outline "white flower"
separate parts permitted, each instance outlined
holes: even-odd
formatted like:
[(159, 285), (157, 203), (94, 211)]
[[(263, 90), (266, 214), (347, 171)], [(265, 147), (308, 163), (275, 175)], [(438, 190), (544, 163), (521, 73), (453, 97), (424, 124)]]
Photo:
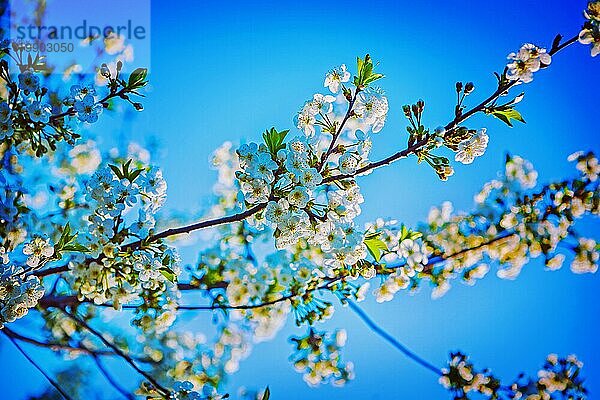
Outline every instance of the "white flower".
[(345, 237), (344, 233), (337, 225), (330, 221), (326, 221), (321, 223), (316, 226), (315, 231), (315, 235), (309, 239), (311, 242), (317, 245), (320, 245), (322, 250), (327, 252), (337, 248), (343, 247)]
[(247, 144), (243, 144), (237, 151), (238, 156), (240, 160), (241, 166), (245, 167), (253, 162), (257, 156), (258, 150), (258, 145), (255, 143), (251, 143)]
[(358, 253), (352, 249), (345, 247), (334, 249), (332, 253), (330, 253), (330, 258), (325, 259), (325, 265), (329, 266), (332, 270), (329, 271), (330, 274), (338, 268), (343, 268), (346, 266), (355, 264), (359, 261)]
[(584, 15), (586, 19), (593, 23), (600, 23), (600, 1), (590, 1), (589, 0), (588, 5), (586, 10), (584, 10)]
[(460, 162), (464, 164), (471, 164), (476, 157), (482, 156), (485, 152), (488, 144), (489, 138), (486, 133), (486, 129), (484, 127), (469, 139), (462, 142), (458, 144), (458, 150), (455, 156), (455, 160)]
[(563, 254), (557, 254), (551, 258), (546, 261), (546, 267), (550, 270), (554, 271), (560, 269), (564, 263), (565, 257)]
[(278, 168), (278, 164), (272, 160), (270, 154), (265, 152), (261, 152), (256, 159), (252, 162), (247, 171), (249, 175), (256, 179), (260, 179), (264, 180), (268, 182), (273, 182), (274, 178), (273, 171)]
[(591, 52), (591, 56), (594, 57), (600, 54), (600, 27), (595, 29), (584, 29), (579, 33), (578, 41), (582, 44), (592, 44)]
[(151, 167), (148, 171), (141, 175), (135, 182), (139, 185), (141, 191), (146, 194), (159, 195), (166, 193), (167, 187), (166, 181), (163, 177), (162, 172), (159, 168), (155, 167)]
[(370, 125), (373, 133), (377, 133), (382, 130), (386, 120), (389, 107), (387, 98), (378, 93), (374, 92), (366, 93), (363, 92), (359, 94), (355, 110), (356, 114), (363, 118), (364, 123)]
[(540, 48), (532, 44), (524, 44), (518, 52), (509, 54), (508, 59), (513, 61), (507, 65), (508, 70), (506, 75), (509, 80), (517, 80), (523, 83), (527, 83), (533, 81), (533, 73), (538, 71), (542, 65), (549, 65), (551, 62), (551, 57), (544, 48)]
[(332, 103), (335, 101), (335, 97), (330, 95), (325, 95), (317, 93), (318, 94), (314, 94), (313, 99), (310, 103), (309, 108), (311, 112), (315, 115), (320, 113), (325, 114), (330, 113), (333, 107)]
[(339, 164), (338, 168), (341, 174), (353, 174), (356, 170), (358, 166), (358, 160), (356, 155), (350, 152), (345, 152), (339, 159)]
[(289, 205), (288, 201), (285, 199), (281, 199), (277, 202), (271, 200), (267, 205), (265, 212), (265, 218), (269, 221), (275, 224), (280, 224), (284, 222), (290, 216)]
[(296, 125), (298, 129), (302, 130), (307, 137), (312, 137), (315, 133), (315, 129), (314, 125), (316, 121), (314, 114), (312, 113), (310, 104), (306, 104), (296, 117)]
[(302, 185), (309, 189), (313, 189), (322, 182), (322, 177), (316, 168), (309, 168), (304, 170), (299, 177), (299, 180)]
[(308, 156), (301, 153), (296, 153), (292, 152), (287, 155), (285, 162), (285, 166), (287, 170), (295, 176), (299, 178), (306, 169), (310, 168), (308, 161)]
[(328, 87), (332, 93), (336, 93), (339, 91), (341, 82), (342, 84), (349, 81), (351, 75), (346, 69), (346, 65), (342, 64), (341, 66), (330, 71), (326, 76), (324, 82), (324, 87)]
[(307, 204), (310, 199), (310, 197), (306, 188), (302, 186), (296, 186), (288, 195), (289, 204), (300, 209), (305, 208)]
[(374, 290), (373, 294), (376, 296), (376, 301), (379, 303), (390, 301), (393, 299), (394, 295), (399, 289), (392, 279), (388, 279), (378, 288)]
[(288, 149), (296, 155), (299, 155), (307, 158), (311, 149), (309, 141), (306, 137), (296, 136), (288, 142)]
[(598, 178), (599, 173), (600, 175), (600, 164), (597, 158), (591, 155), (580, 158), (576, 165), (577, 170), (583, 173), (584, 176), (592, 182), (595, 182)]
[(307, 220), (304, 216), (294, 215), (288, 218), (277, 226), (280, 231), (280, 236), (276, 240), (276, 248), (281, 249), (287, 247), (296, 245), (299, 238), (304, 237), (309, 231), (310, 226)]
[(596, 249), (596, 241), (590, 238), (580, 238), (576, 251), (576, 255), (571, 264), (571, 270), (575, 273), (595, 273), (598, 268), (598, 262), (600, 257), (600, 253)]
[(242, 189), (245, 199), (248, 203), (261, 203), (267, 201), (271, 190), (269, 185), (265, 181), (258, 179), (253, 179), (252, 181), (242, 183)]
[(26, 244), (23, 248), (23, 253), (29, 256), (26, 263), (33, 268), (37, 267), (42, 262), (44, 258), (50, 258), (54, 253), (54, 249), (52, 245), (50, 245), (49, 239), (44, 239), (40, 237), (35, 237), (32, 241)]
[(21, 297), (25, 305), (29, 308), (35, 307), (38, 303), (39, 299), (43, 297), (45, 291), (38, 278), (34, 276), (29, 276), (20, 288), (22, 293)]
[(425, 252), (425, 245), (420, 245), (415, 241), (411, 239), (405, 239), (400, 243), (400, 247), (399, 251), (401, 255), (405, 258), (407, 263), (410, 268), (406, 270), (408, 270), (408, 275), (410, 276), (414, 275), (414, 270), (421, 271), (424, 265), (428, 262), (428, 258)]
[(8, 303), (0, 312), (3, 318), (7, 322), (13, 322), (17, 319), (24, 317), (28, 312), (29, 308), (27, 307), (25, 303)]

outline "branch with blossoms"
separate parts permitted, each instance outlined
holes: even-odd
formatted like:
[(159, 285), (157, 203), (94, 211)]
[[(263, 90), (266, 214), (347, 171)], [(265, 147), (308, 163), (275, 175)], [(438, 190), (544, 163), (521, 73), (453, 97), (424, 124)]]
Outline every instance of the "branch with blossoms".
[(469, 399), (471, 394), (481, 395), (493, 399), (541, 398), (546, 399), (585, 399), (588, 392), (584, 386), (584, 381), (580, 375), (583, 364), (575, 355), (570, 355), (565, 358), (560, 358), (555, 354), (550, 354), (547, 358), (542, 369), (538, 371), (537, 379), (529, 377), (522, 373), (510, 384), (503, 384), (489, 369), (477, 370), (465, 354), (458, 352), (450, 353), (450, 359), (446, 367), (439, 369), (410, 350), (378, 325), (356, 304), (349, 302), (350, 307), (365, 323), (373, 331), (410, 359), (430, 371), (439, 376), (439, 383), (451, 392), (454, 400), (462, 400)]
[[(314, 135), (316, 125), (321, 127), (323, 133), (332, 133), (327, 149), (318, 156), (314, 147), (325, 143), (291, 142), (288, 146), (302, 149), (299, 154), (293, 153), (289, 161), (285, 160), (285, 167), (277, 165), (271, 158), (284, 149), (283, 142), (289, 131), (278, 132), (274, 127), (263, 135), (270, 154), (264, 152), (265, 160), (254, 168), (262, 171), (257, 178), (251, 178), (242, 188), (246, 193), (246, 210), (227, 216), (216, 218), (162, 231), (131, 243), (122, 245), (124, 250), (133, 250), (162, 239), (216, 226), (245, 220), (263, 212), (269, 201), (282, 199), (276, 188), (274, 169), (284, 178), (285, 172), (295, 174), (292, 179), (300, 183), (300, 188), (293, 195), (303, 200), (308, 194), (303, 191), (313, 189), (322, 184), (340, 184), (373, 170), (414, 154), (418, 156), (419, 162), (426, 161), (435, 171), (441, 179), (445, 180), (454, 173), (447, 158), (432, 155), (430, 151), (443, 145), (456, 153), (455, 160), (468, 164), (484, 153), (487, 146), (488, 137), (485, 128), (476, 133), (458, 125), (478, 112), (493, 115), (511, 126), (511, 118), (522, 120), (520, 114), (512, 107), (523, 99), (522, 93), (511, 101), (500, 105), (495, 102), (513, 86), (531, 81), (533, 72), (550, 65), (551, 56), (575, 42), (577, 36), (562, 43), (560, 34), (554, 40), (552, 49), (548, 52), (531, 45), (524, 46), (517, 54), (508, 55), (513, 60), (498, 79), (498, 89), (484, 101), (463, 113), (465, 97), (474, 91), (473, 83), (457, 83), (458, 102), (453, 120), (431, 134), (421, 123), (425, 102), (419, 101), (414, 106), (404, 106), (404, 113), (411, 124), (408, 128), (409, 138), (407, 147), (379, 161), (368, 162), (368, 153), (372, 145), (370, 138), (359, 140), (348, 148), (336, 144), (348, 121), (366, 125), (375, 134), (382, 129), (387, 117), (387, 98), (364, 90), (371, 84), (384, 76), (373, 72), (373, 64), (369, 55), (358, 61), (359, 75), (354, 80), (354, 93), (343, 84), (351, 79), (345, 65), (327, 74), (324, 84), (337, 93), (341, 90), (348, 102), (348, 108), (343, 117), (336, 118), (332, 111), (335, 98), (330, 95), (315, 95), (312, 101), (307, 102), (297, 117), (297, 126), (309, 135)], [(240, 147), (240, 157), (243, 165), (245, 156), (252, 159), (259, 150), (258, 146)], [(337, 169), (325, 163), (335, 154), (339, 156)], [(307, 214), (314, 219), (320, 217), (318, 210), (307, 209)], [(45, 273), (57, 273), (66, 271), (67, 267), (60, 267)], [(351, 150), (355, 147), (366, 151), (363, 155)], [(313, 165), (307, 160), (317, 160)], [(355, 132), (360, 136), (363, 132), (359, 130)], [(273, 187), (262, 186), (265, 182)]]
[[(450, 160), (470, 165), (485, 153), (491, 135), (485, 128), (473, 129), (466, 125), (471, 116), (484, 113), (510, 126), (524, 119), (516, 108), (525, 95), (508, 96), (513, 88), (530, 82), (539, 70), (549, 67), (557, 53), (577, 42), (592, 44), (598, 33), (598, 2), (589, 3), (581, 33), (565, 41), (559, 34), (547, 49), (529, 43), (508, 56), (509, 62), (497, 76), (497, 89), (475, 105), (468, 105), (476, 89), (470, 81), (455, 84), (456, 101), (450, 121), (434, 130), (427, 126), (424, 100), (402, 107), (407, 123), (406, 145), (380, 160), (369, 160), (374, 137), (384, 128), (389, 112), (388, 99), (377, 85), (384, 77), (369, 55), (359, 58), (353, 75), (345, 64), (328, 72), (322, 85), (329, 93), (315, 93), (295, 116), (296, 133), (272, 127), (264, 132), (260, 143), (247, 143), (235, 148), (228, 142), (216, 151), (212, 161), (219, 174), (215, 201), (207, 216), (186, 215), (183, 221), (160, 214), (166, 199), (167, 184), (160, 169), (153, 165), (148, 151), (136, 145), (102, 154), (93, 141), (73, 140), (77, 134), (67, 124), (75, 118), (91, 124), (110, 99), (119, 98), (143, 108), (132, 99), (147, 82), (145, 69), (135, 70), (126, 81), (121, 75), (123, 62), (99, 67), (99, 73), (108, 83), (108, 92), (95, 97), (96, 87), (77, 85), (52, 113), (43, 104), (46, 92), (29, 60), (16, 81), (7, 70), (1, 74), (10, 89), (0, 114), (6, 128), (0, 149), (2, 163), (1, 228), (0, 322), (12, 340), (61, 350), (64, 354), (118, 357), (140, 376), (135, 393), (115, 380), (102, 363), (95, 364), (108, 381), (125, 397), (136, 395), (152, 398), (224, 398), (223, 385), (248, 354), (253, 342), (273, 337), (290, 317), (299, 325), (308, 325), (307, 335), (295, 337), (292, 363), (310, 385), (344, 383), (353, 377), (352, 364), (343, 359), (341, 350), (346, 340), (344, 331), (320, 332), (314, 325), (333, 316), (336, 301), (350, 305), (373, 330), (400, 349), (357, 305), (375, 282), (373, 294), (379, 302), (391, 300), (401, 290), (415, 290), (430, 282), (434, 298), (446, 292), (454, 278), (472, 285), (497, 264), (501, 278), (515, 278), (530, 259), (543, 255), (547, 269), (558, 269), (568, 257), (574, 273), (596, 273), (599, 255), (596, 240), (579, 236), (574, 225), (577, 220), (598, 215), (598, 161), (592, 153), (574, 154), (578, 176), (540, 186), (531, 164), (516, 155), (507, 157), (503, 176), (487, 184), (476, 197), (477, 205), (470, 213), (454, 213), (449, 203), (432, 210), (427, 222), (411, 229), (394, 221), (378, 220), (364, 226), (357, 223), (363, 201), (358, 177), (413, 155), (419, 163), (430, 166), (442, 181), (455, 174)], [(576, 398), (585, 394), (576, 358), (550, 357), (538, 380), (520, 379), (506, 386), (488, 372), (475, 370), (463, 353), (453, 353), (447, 369), (432, 367), (455, 398), (467, 398), (471, 392), (495, 398), (535, 395), (547, 399), (560, 394)], [(176, 319), (182, 310), (212, 310), (216, 335), (205, 342), (181, 329)], [(210, 229), (196, 265), (182, 268), (175, 242), (200, 229)], [(133, 309), (130, 323), (141, 334), (138, 342), (115, 326), (97, 328), (108, 310)], [(43, 340), (18, 334), (18, 320), (26, 317), (44, 320)], [(42, 193), (53, 201), (49, 210), (35, 210), (38, 181), (54, 182)], [(50, 138), (42, 132), (55, 128), (66, 134)], [(267, 389), (254, 398), (269, 398)]]
[[(147, 70), (143, 68), (135, 69), (125, 81), (122, 75), (123, 61), (117, 61), (115, 71), (111, 71), (106, 63), (99, 68), (100, 75), (107, 80), (108, 93), (101, 97), (93, 84), (82, 85), (78, 84), (71, 86), (68, 95), (54, 92), (41, 84), (40, 76), (48, 67), (38, 52), (34, 59), (23, 45), (2, 40), (0, 48), (0, 78), (7, 90), (6, 98), (0, 98), (0, 139), (2, 143), (20, 151), (33, 151), (38, 158), (50, 151), (55, 151), (58, 142), (64, 141), (72, 145), (82, 136), (74, 131), (74, 117), (82, 123), (91, 124), (97, 122), (100, 114), (104, 108), (108, 108), (112, 99), (118, 98), (130, 102), (136, 110), (143, 110), (142, 103), (132, 101), (130, 96), (144, 96), (139, 92), (147, 83)], [(19, 71), (15, 79), (13, 68)]]
[[(377, 240), (372, 237), (368, 244), (373, 253), (371, 261), (364, 259), (354, 265), (354, 277), (350, 271), (333, 278), (325, 277), (305, 284), (303, 288), (299, 286), (299, 277), (308, 276), (306, 266), (296, 269), (296, 277), (277, 276), (275, 286), (261, 284), (270, 280), (261, 274), (285, 267), (289, 261), (282, 261), (282, 266), (271, 265), (262, 272), (245, 276), (232, 282), (221, 281), (216, 277), (229, 275), (226, 268), (232, 268), (232, 274), (243, 265), (235, 262), (235, 253), (227, 254), (221, 247), (219, 256), (223, 258), (217, 269), (206, 270), (206, 265), (200, 266), (202, 278), (192, 284), (180, 284), (183, 291), (205, 288), (226, 292), (220, 302), (205, 306), (177, 306), (177, 310), (215, 310), (250, 311), (244, 316), (253, 322), (264, 323), (265, 315), (272, 319), (270, 307), (289, 300), (298, 322), (313, 322), (328, 317), (333, 305), (312, 294), (324, 290), (337, 294), (342, 300), (364, 297), (367, 285), (354, 290), (352, 283), (358, 275), (366, 279), (377, 274), (387, 280), (375, 291), (378, 300), (389, 300), (388, 296), (403, 288), (417, 289), (419, 282), (430, 280), (436, 288), (434, 293), (441, 294), (440, 287), (445, 287), (452, 277), (457, 275), (470, 284), (487, 273), (488, 265), (482, 264), (483, 258), (490, 258), (505, 266), (518, 262), (546, 241), (539, 225), (548, 226), (550, 215), (560, 215), (564, 220), (555, 222), (571, 233), (563, 239), (574, 237), (573, 227), (564, 224), (570, 219), (574, 221), (589, 213), (597, 213), (598, 189), (597, 185), (598, 163), (592, 154), (574, 154), (573, 159), (581, 176), (553, 184), (545, 185), (538, 189), (534, 188), (537, 174), (529, 163), (518, 157), (508, 158), (503, 179), (485, 185), (482, 193), (477, 195), (478, 206), (474, 213), (453, 216), (448, 204), (431, 212), (428, 225), (413, 232), (404, 227), (394, 228), (393, 224), (385, 223), (374, 224), (370, 229), (378, 231)], [(309, 366), (302, 369), (308, 382), (312, 384), (333, 379), (339, 383), (343, 377), (352, 377), (348, 364), (338, 359), (339, 367), (333, 375), (319, 375)], [(484, 226), (456, 235), (456, 226), (472, 226), (472, 222), (496, 210), (499, 197), (508, 202), (501, 208), (505, 213), (489, 219), (499, 223), (493, 228)], [(249, 271), (256, 267), (256, 261), (249, 258), (243, 238), (249, 234), (246, 230), (234, 228), (232, 237), (223, 236), (237, 245), (239, 260), (245, 259)], [(584, 254), (577, 250), (573, 262), (574, 271), (583, 273), (582, 262), (590, 263), (587, 272), (594, 272), (597, 262), (597, 252)], [(72, 296), (42, 299), (40, 306), (47, 307), (78, 306), (78, 300)], [(512, 214), (520, 214), (515, 204), (521, 204), (528, 214), (518, 217), (524, 220), (522, 228), (506, 221), (513, 219)], [(444, 248), (460, 250), (442, 257), (436, 254), (441, 241), (445, 237)], [(286, 286), (298, 290), (299, 294), (285, 294), (286, 287), (279, 285), (289, 279), (293, 281)], [(252, 295), (248, 288), (263, 287), (263, 291)], [(536, 232), (539, 237), (534, 242), (527, 232)], [(404, 258), (399, 266), (389, 259)], [(125, 305), (121, 307), (139, 309), (139, 305)], [(559, 242), (547, 248), (555, 252)], [(528, 249), (522, 249), (520, 243), (529, 243)], [(481, 384), (477, 379), (468, 390)], [(224, 304), (225, 298), (234, 303), (239, 305)], [(544, 211), (545, 217), (532, 218)], [(252, 310), (266, 308), (256, 314)], [(268, 298), (275, 298), (271, 301), (259, 302)], [(510, 203), (509, 193), (515, 198)], [(548, 264), (557, 267), (552, 260)], [(471, 248), (466, 247), (466, 243), (471, 243)], [(496, 229), (495, 235), (488, 234)], [(319, 281), (324, 286), (316, 286)]]

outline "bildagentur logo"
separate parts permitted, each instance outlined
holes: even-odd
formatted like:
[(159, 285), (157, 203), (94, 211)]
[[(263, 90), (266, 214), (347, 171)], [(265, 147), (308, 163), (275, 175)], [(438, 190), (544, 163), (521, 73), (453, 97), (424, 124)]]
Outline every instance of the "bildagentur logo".
[(100, 37), (106, 38), (115, 34), (128, 40), (143, 40), (147, 38), (147, 31), (145, 26), (136, 24), (129, 18), (124, 24), (106, 25), (102, 26), (91, 24), (84, 18), (81, 23), (75, 26), (71, 25), (37, 25), (33, 24), (23, 25), (17, 25), (13, 28), (17, 35), (12, 39), (23, 40), (66, 40), (95, 38)]

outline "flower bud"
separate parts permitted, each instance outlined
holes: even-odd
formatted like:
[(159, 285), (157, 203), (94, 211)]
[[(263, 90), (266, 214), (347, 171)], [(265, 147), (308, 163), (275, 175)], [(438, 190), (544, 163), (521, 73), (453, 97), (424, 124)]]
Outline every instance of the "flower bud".
[(467, 95), (474, 91), (474, 84), (472, 82), (468, 82), (465, 86), (464, 90)]

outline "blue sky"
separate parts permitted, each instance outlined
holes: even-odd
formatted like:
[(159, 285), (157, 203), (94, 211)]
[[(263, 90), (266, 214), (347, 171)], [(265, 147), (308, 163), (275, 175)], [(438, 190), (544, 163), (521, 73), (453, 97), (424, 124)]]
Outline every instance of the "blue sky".
[[(423, 98), (426, 103), (425, 123), (434, 128), (451, 120), (457, 79), (476, 83), (472, 103), (488, 95), (496, 87), (492, 71), (503, 69), (506, 55), (527, 41), (549, 46), (557, 32), (569, 37), (580, 28), (585, 1), (523, 1), (513, 4), (461, 0), (450, 2), (343, 2), (253, 3), (177, 1), (152, 3), (151, 90), (145, 102), (145, 111), (123, 127), (113, 120), (123, 138), (140, 141), (156, 140), (161, 146), (160, 161), (169, 185), (168, 208), (175, 210), (198, 210), (205, 203), (216, 175), (207, 168), (209, 153), (225, 140), (258, 140), (265, 127), (293, 128), (293, 115), (305, 100), (321, 89), (325, 71), (344, 62), (352, 69), (356, 56), (370, 53), (386, 77), (381, 83), (389, 98), (390, 112), (385, 129), (374, 138), (373, 160), (381, 158), (406, 143), (401, 105)], [(582, 360), (593, 399), (600, 390), (600, 352), (597, 347), (600, 309), (597, 292), (600, 276), (576, 276), (567, 269), (546, 273), (539, 262), (531, 262), (516, 281), (503, 281), (491, 274), (472, 288), (458, 284), (441, 300), (432, 301), (426, 289), (414, 296), (400, 295), (392, 302), (379, 305), (367, 300), (363, 308), (390, 333), (432, 363), (442, 366), (450, 350), (465, 350), (480, 367), (489, 367), (501, 377), (511, 379), (522, 371), (534, 375), (548, 353), (577, 354)], [(533, 83), (521, 87), (527, 93), (519, 108), (527, 123), (510, 129), (491, 117), (473, 117), (470, 127), (487, 127), (491, 142), (486, 153), (471, 166), (457, 166), (455, 175), (446, 184), (439, 181), (431, 170), (409, 158), (362, 179), (361, 183), (365, 197), (363, 220), (391, 216), (412, 225), (425, 218), (430, 207), (450, 199), (458, 209), (469, 209), (473, 195), (484, 182), (496, 177), (506, 151), (530, 159), (539, 170), (541, 182), (573, 174), (565, 158), (577, 149), (599, 150), (598, 123), (600, 60), (590, 58), (588, 48), (577, 44), (556, 56), (550, 68), (536, 75)], [(411, 362), (370, 331), (350, 310), (339, 307), (327, 328), (345, 327), (349, 335), (345, 357), (355, 363), (356, 379), (343, 388), (308, 388), (287, 360), (291, 348), (286, 337), (301, 332), (290, 323), (275, 340), (257, 345), (227, 386), (234, 390), (241, 385), (253, 388), (270, 385), (274, 399), (385, 399), (448, 398), (434, 375)], [(0, 355), (3, 365), (15, 365), (0, 376), (0, 386), (9, 388), (9, 398), (19, 399), (27, 389), (44, 385), (43, 378), (3, 340)], [(584, 231), (598, 238), (598, 219), (586, 222)], [(32, 351), (39, 360), (52, 354)], [(117, 137), (101, 139), (106, 146)]]

